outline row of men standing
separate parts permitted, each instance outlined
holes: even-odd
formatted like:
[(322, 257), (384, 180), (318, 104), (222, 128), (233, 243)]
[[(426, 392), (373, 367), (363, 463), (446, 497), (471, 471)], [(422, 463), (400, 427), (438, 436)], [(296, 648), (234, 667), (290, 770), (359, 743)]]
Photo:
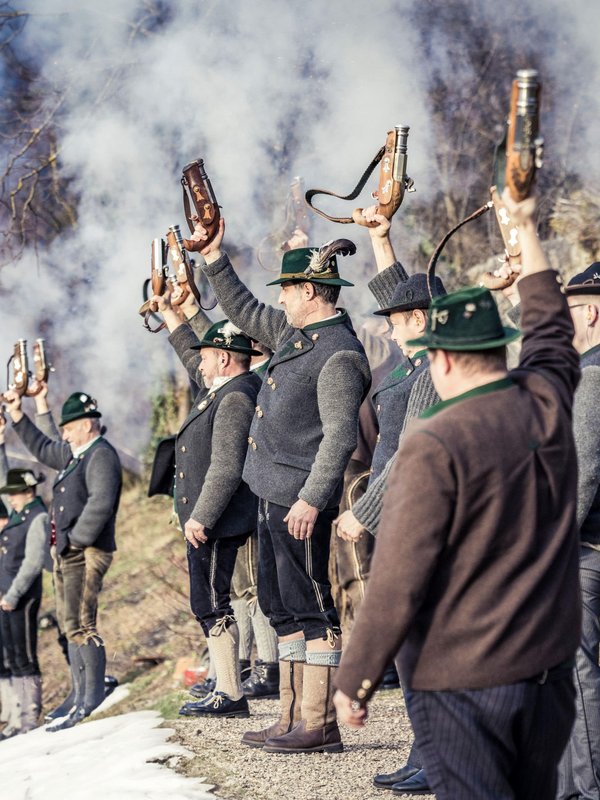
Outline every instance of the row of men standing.
[(4, 441), (5, 420), (0, 425), (0, 493), (6, 496), (12, 511), (3, 529), (0, 556), (0, 628), (2, 635), (1, 701), (6, 722), (1, 738), (8, 738), (36, 727), (41, 709), (42, 692), (40, 667), (37, 656), (37, 618), (42, 592), (42, 571), (47, 555), (51, 554), (57, 621), (61, 636), (66, 642), (66, 654), (71, 674), (71, 690), (62, 703), (46, 715), (49, 733), (71, 727), (89, 715), (104, 700), (106, 659), (104, 643), (97, 629), (98, 596), (115, 550), (115, 525), (122, 483), (121, 465), (117, 452), (105, 438), (96, 401), (85, 392), (75, 392), (63, 403), (58, 432), (46, 403), (47, 388), (44, 384), (36, 401), (38, 411), (34, 423), (21, 409), (21, 397), (14, 391), (5, 393), (5, 405), (12, 419), (14, 430), (38, 462), (57, 471), (52, 490), (52, 502), (48, 511), (36, 492), (42, 478), (29, 469), (10, 469), (6, 457)]
[[(446, 296), (438, 282), (431, 308), (423, 274), (408, 277), (392, 257), (371, 285), (390, 290), (380, 312), (390, 318), (394, 338), (410, 358), (377, 390), (380, 437), (371, 484), (362, 502), (338, 518), (344, 471), (357, 442), (357, 419), (370, 382), (368, 363), (345, 311), (336, 309), (338, 287), (345, 284), (332, 251), (303, 248), (285, 254), (279, 278), (281, 311), (259, 302), (241, 282), (220, 246), (222, 235), (203, 250), (206, 273), (222, 307), (236, 327), (225, 319), (195, 345), (201, 354), (216, 349), (214, 374), (205, 371), (208, 393), (192, 413), (205, 413), (232, 377), (219, 373), (219, 354), (261, 342), (274, 352), (258, 391), (249, 426), (239, 434), (238, 478), (258, 499), (259, 603), (277, 633), (280, 663), (281, 716), (269, 729), (245, 733), (243, 743), (277, 753), (340, 751), (342, 744), (333, 704), (333, 684), (338, 683), (337, 716), (348, 724), (363, 725), (367, 704), (387, 663), (403, 642), (401, 666), (410, 718), (423, 720), (435, 713), (437, 732), (417, 723), (416, 742), (424, 752), (395, 773), (377, 776), (375, 784), (401, 792), (435, 790), (439, 797), (548, 797), (554, 795), (557, 763), (568, 739), (572, 718), (572, 661), (579, 639), (579, 602), (574, 509), (576, 464), (570, 412), (579, 372), (571, 319), (563, 291), (542, 255), (528, 210), (513, 208), (522, 221), (524, 265), (521, 287), (524, 343), (518, 369), (507, 373), (505, 348), (519, 333), (502, 326), (491, 294), (479, 289)], [(326, 573), (331, 523), (341, 537), (355, 542), (367, 531), (383, 530), (365, 599), (346, 656), (341, 660), (341, 632)], [(593, 318), (585, 339), (588, 360), (595, 356), (597, 307), (592, 301), (600, 288), (593, 269), (572, 280), (566, 296), (585, 295), (582, 305)], [(193, 713), (247, 714), (238, 683), (198, 704)], [(548, 713), (555, 714), (555, 735), (543, 758), (539, 758), (539, 743), (521, 733), (508, 742), (525, 708), (528, 726), (544, 730)], [(467, 729), (476, 730), (475, 712), (493, 728), (502, 709), (501, 743), (458, 736), (448, 720), (461, 718)], [(193, 512), (184, 528), (193, 549), (216, 549), (201, 514)], [(437, 432), (408, 428), (397, 456), (393, 455), (407, 420), (421, 414)], [(219, 635), (235, 626), (229, 607), (224, 614), (215, 605)], [(449, 711), (422, 705), (449, 692), (456, 707)], [(482, 706), (465, 714), (465, 690), (479, 692)], [(486, 433), (472, 423), (479, 412), (497, 437), (485, 448)], [(523, 418), (517, 429), (505, 423), (514, 404)], [(509, 443), (510, 465), (497, 458), (504, 436)], [(509, 600), (501, 607), (491, 596), (501, 588)], [(503, 492), (511, 468), (521, 477)], [(484, 530), (477, 558), (472, 549), (479, 530)], [(383, 219), (379, 221), (382, 253), (387, 232)], [(208, 571), (207, 591), (214, 597), (213, 571)], [(462, 590), (450, 601), (462, 568)], [(234, 635), (227, 660), (237, 660)], [(422, 489), (429, 493), (426, 504), (416, 501)], [(515, 685), (517, 689), (495, 695), (494, 690)], [(206, 234), (199, 225), (195, 235), (200, 242)], [(524, 626), (524, 610), (528, 609), (532, 622)], [(481, 592), (486, 574), (493, 582)], [(510, 758), (499, 755), (508, 746)]]

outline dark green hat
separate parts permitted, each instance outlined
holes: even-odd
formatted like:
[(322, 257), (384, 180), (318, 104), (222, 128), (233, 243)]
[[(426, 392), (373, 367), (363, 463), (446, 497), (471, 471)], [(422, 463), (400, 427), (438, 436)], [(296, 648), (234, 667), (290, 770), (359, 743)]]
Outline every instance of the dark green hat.
[(270, 286), (290, 281), (299, 282), (309, 282), (340, 286), (352, 286), (355, 285), (341, 278), (338, 271), (336, 253), (343, 255), (353, 255), (357, 249), (351, 241), (342, 239), (327, 243), (320, 248), (298, 248), (284, 252), (280, 276), (266, 285)]
[(36, 477), (32, 470), (26, 469), (9, 469), (7, 474), (6, 485), (0, 488), (0, 493), (5, 494), (12, 494), (24, 492), (33, 488), (45, 480), (45, 476), (41, 475)]
[(84, 392), (74, 392), (65, 402), (62, 407), (59, 426), (62, 426), (69, 422), (84, 418), (98, 418), (102, 416), (98, 410), (96, 400)]
[(204, 337), (197, 345), (193, 345), (191, 349), (198, 350), (202, 348), (207, 347), (246, 354), (252, 356), (257, 356), (262, 355), (261, 351), (253, 349), (251, 339), (247, 336), (229, 320), (225, 319), (215, 323), (209, 328)]
[(520, 336), (518, 329), (503, 326), (496, 304), (489, 290), (481, 287), (463, 289), (443, 296), (437, 296), (432, 299), (425, 334), (421, 337), (408, 341), (407, 345), (454, 351), (476, 351), (494, 348), (507, 344)]

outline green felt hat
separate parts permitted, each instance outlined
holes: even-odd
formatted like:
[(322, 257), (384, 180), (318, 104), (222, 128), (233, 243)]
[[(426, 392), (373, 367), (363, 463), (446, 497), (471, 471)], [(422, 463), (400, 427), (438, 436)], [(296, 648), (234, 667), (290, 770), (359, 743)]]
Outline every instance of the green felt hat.
[(191, 349), (197, 350), (206, 347), (241, 353), (252, 356), (257, 356), (262, 355), (261, 351), (257, 350), (253, 348), (251, 339), (247, 336), (229, 320), (225, 319), (215, 323), (209, 328), (204, 337), (197, 345), (193, 345)]
[[(14, 494), (24, 492), (35, 487), (46, 479), (44, 475), (36, 476), (31, 469), (9, 469), (7, 473), (6, 485), (0, 488), (0, 493), (5, 494)], [(7, 517), (5, 506), (2, 506)]]
[(338, 271), (337, 260), (334, 252), (323, 260), (318, 257), (324, 248), (297, 248), (284, 253), (282, 261), (281, 272), (278, 278), (268, 283), (267, 286), (279, 284), (290, 281), (299, 282), (310, 282), (341, 286), (352, 286), (355, 285), (341, 278)]
[(98, 418), (102, 416), (97, 407), (97, 402), (88, 394), (84, 392), (74, 392), (65, 402), (62, 407), (59, 426), (62, 426), (69, 422), (84, 418)]
[(443, 296), (437, 296), (432, 299), (425, 334), (419, 338), (408, 341), (407, 345), (455, 351), (476, 351), (494, 348), (507, 344), (520, 336), (518, 329), (503, 326), (496, 304), (489, 290), (481, 287), (475, 287), (460, 290)]

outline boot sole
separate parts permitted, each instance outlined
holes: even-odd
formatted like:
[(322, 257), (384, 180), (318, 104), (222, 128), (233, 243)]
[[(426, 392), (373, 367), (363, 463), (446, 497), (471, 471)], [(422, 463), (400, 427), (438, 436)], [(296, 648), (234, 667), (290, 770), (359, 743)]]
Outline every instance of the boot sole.
[(311, 748), (302, 748), (290, 749), (274, 746), (270, 746), (266, 743), (263, 747), (263, 751), (271, 753), (292, 754), (312, 753), (329, 752), (334, 753), (343, 752), (343, 742), (318, 746)]
[(245, 697), (250, 700), (269, 699), (279, 699), (280, 697), (279, 693), (273, 694), (256, 694), (258, 695), (244, 693)]
[(199, 718), (210, 717), (218, 717), (227, 719), (238, 718), (250, 718), (250, 711), (240, 711), (238, 712), (223, 713), (215, 712), (202, 712), (190, 714), (189, 713), (183, 714), (179, 711), (179, 715), (185, 717)]
[(265, 744), (264, 742), (256, 742), (248, 741), (241, 739), (240, 743), (246, 746), (253, 747), (251, 748), (263, 749)]

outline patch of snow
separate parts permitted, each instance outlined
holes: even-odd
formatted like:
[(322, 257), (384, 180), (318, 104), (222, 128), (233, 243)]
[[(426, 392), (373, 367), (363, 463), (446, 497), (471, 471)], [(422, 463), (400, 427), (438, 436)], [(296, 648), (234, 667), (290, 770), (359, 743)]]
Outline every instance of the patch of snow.
[(63, 731), (48, 733), (43, 727), (0, 743), (0, 797), (4, 800), (137, 800), (217, 800), (210, 792), (211, 786), (199, 779), (187, 778), (151, 761), (191, 756), (191, 752), (176, 744), (165, 741), (174, 731), (158, 727), (163, 721), (157, 711), (141, 711), (80, 724)]
[(130, 689), (130, 684), (127, 683), (122, 685), (118, 685), (111, 693), (90, 715), (92, 717), (95, 715), (108, 710), (123, 700), (129, 695)]

